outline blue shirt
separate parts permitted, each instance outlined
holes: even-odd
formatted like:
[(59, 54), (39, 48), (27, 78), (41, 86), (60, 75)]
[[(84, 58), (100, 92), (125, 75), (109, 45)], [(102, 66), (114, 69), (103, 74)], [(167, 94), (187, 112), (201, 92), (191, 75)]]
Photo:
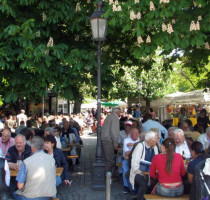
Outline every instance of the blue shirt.
[[(17, 178), (16, 176), (16, 181), (20, 183), (25, 183), (27, 176), (27, 171), (28, 173), (26, 166), (24, 162), (23, 162), (18, 173)], [(33, 154), (40, 152), (41, 151), (37, 151)]]
[(148, 120), (144, 123), (142, 125), (143, 131), (146, 132), (150, 131), (151, 128), (155, 128), (159, 129), (159, 136), (161, 139), (161, 134), (164, 134), (164, 138), (167, 138), (168, 136), (168, 132), (166, 128), (158, 122), (150, 119)]
[(191, 174), (194, 174), (194, 170), (197, 164), (204, 160), (200, 155), (198, 157), (193, 160), (189, 162), (187, 169), (187, 172)]

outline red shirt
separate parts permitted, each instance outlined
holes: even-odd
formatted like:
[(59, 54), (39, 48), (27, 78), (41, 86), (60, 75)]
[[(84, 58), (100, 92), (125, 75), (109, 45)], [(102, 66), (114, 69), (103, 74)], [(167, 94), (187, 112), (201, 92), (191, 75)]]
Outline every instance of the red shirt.
[(180, 154), (176, 153), (174, 153), (174, 157), (172, 165), (172, 174), (167, 173), (166, 168), (166, 154), (159, 154), (154, 156), (150, 168), (150, 176), (154, 178), (159, 180), (160, 183), (173, 183), (182, 182), (181, 176), (184, 176), (185, 174), (185, 170), (182, 156)]

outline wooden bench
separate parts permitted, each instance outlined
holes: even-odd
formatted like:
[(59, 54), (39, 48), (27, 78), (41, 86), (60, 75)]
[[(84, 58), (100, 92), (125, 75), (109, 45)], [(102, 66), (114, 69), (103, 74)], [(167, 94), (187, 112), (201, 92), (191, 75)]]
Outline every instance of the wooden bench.
[(156, 195), (147, 194), (143, 196), (146, 198), (144, 199), (149, 200), (155, 200), (153, 199), (160, 200), (189, 200), (189, 195), (186, 195), (186, 194), (179, 197), (164, 197)]
[(79, 158), (78, 155), (69, 155), (68, 154), (67, 159)]

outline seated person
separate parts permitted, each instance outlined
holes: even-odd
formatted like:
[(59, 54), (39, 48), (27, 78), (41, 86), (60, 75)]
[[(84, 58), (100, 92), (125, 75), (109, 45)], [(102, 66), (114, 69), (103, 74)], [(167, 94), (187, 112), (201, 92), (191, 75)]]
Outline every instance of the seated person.
[(10, 193), (9, 187), (10, 181), (10, 174), (9, 167), (7, 162), (8, 161), (3, 158), (3, 154), (1, 148), (0, 149), (0, 200), (6, 199), (10, 199), (11, 194)]
[[(126, 126), (125, 127), (125, 130), (121, 130), (119, 136), (118, 141), (118, 145), (119, 147), (123, 147), (124, 141), (126, 138), (130, 138), (130, 134), (132, 123), (131, 121), (127, 121), (126, 123), (125, 121), (125, 124), (124, 123), (123, 121), (122, 123)], [(116, 159), (116, 163), (122, 163), (123, 158), (122, 155), (122, 151), (119, 151), (118, 149), (118, 155)], [(118, 167), (118, 173), (123, 173), (123, 171), (122, 167)]]
[(139, 142), (140, 140), (139, 136), (139, 132), (137, 128), (133, 128), (131, 129), (130, 138), (127, 138), (124, 140), (123, 153), (124, 160), (122, 161), (123, 173), (123, 185), (124, 183), (123, 193), (126, 193), (132, 190), (132, 186), (131, 185), (128, 178), (127, 179), (126, 174), (129, 170), (129, 162), (128, 157), (135, 143)]
[[(188, 125), (187, 121), (182, 121), (180, 125), (180, 128), (184, 131), (185, 137), (190, 137), (194, 140), (192, 141), (197, 141), (198, 137), (199, 139), (200, 133), (199, 132), (190, 130), (189, 127), (189, 123)], [(189, 121), (191, 122), (190, 119)]]
[(2, 150), (4, 158), (5, 157), (9, 148), (15, 144), (15, 142), (14, 138), (11, 137), (11, 132), (9, 128), (5, 128), (3, 132), (2, 133), (2, 137), (0, 137), (0, 147)]
[(162, 153), (157, 155), (153, 157), (152, 163), (150, 167), (150, 176), (153, 178), (158, 179), (158, 183), (155, 188), (155, 194), (162, 196), (171, 197), (181, 196), (182, 195), (184, 191), (184, 187), (183, 185), (181, 176), (185, 176), (185, 170), (182, 156), (179, 154), (174, 152), (175, 148), (175, 145), (173, 140), (169, 138), (166, 138), (161, 145)]
[(198, 142), (199, 140), (202, 144), (205, 150), (206, 149), (210, 146), (210, 128), (209, 126), (206, 130), (206, 133), (201, 135), (198, 139)]
[(15, 145), (9, 148), (6, 156), (6, 160), (8, 161), (10, 169), (18, 170), (19, 169), (18, 160), (22, 161), (30, 156), (31, 156), (31, 148), (26, 142), (25, 136), (24, 136), (20, 134), (15, 137)]
[[(193, 173), (193, 180), (191, 188), (193, 188), (190, 193), (190, 200), (207, 199), (205, 200), (209, 199), (209, 194), (210, 178), (210, 146), (209, 146), (205, 155), (205, 159), (199, 162), (195, 167)], [(207, 185), (208, 189), (208, 191), (206, 187)], [(205, 185), (206, 184), (206, 186)]]
[(68, 164), (66, 159), (61, 149), (56, 148), (56, 141), (53, 135), (47, 135), (44, 139), (45, 143), (44, 144), (45, 151), (50, 155), (52, 155), (55, 160), (55, 163), (57, 167), (63, 167), (64, 169), (63, 173), (61, 177), (56, 177), (56, 186), (57, 186), (62, 183), (62, 179), (67, 185), (70, 185), (68, 170)]
[(184, 133), (182, 129), (176, 129), (174, 132), (174, 142), (176, 146), (175, 148), (175, 152), (180, 154), (181, 155), (185, 154), (184, 155), (187, 160), (188, 159), (191, 157), (190, 151), (186, 141), (185, 138)]
[(204, 160), (204, 153), (205, 155), (204, 149), (202, 143), (201, 143), (197, 141), (196, 141), (192, 143), (191, 148), (191, 153), (193, 160), (189, 162), (187, 169), (188, 177), (189, 184), (190, 183), (192, 183), (193, 179), (193, 175), (195, 166), (200, 162), (203, 160)]
[(145, 171), (149, 172), (149, 166), (144, 163), (147, 162), (151, 162), (154, 155), (158, 154), (158, 149), (156, 145), (157, 141), (157, 134), (154, 132), (150, 131), (146, 133), (144, 142), (138, 144), (135, 148), (132, 154), (131, 162), (130, 179), (129, 179), (133, 189), (136, 188), (138, 189), (137, 198), (137, 200), (141, 200), (144, 199), (144, 194), (146, 193), (148, 185), (148, 182), (145, 177), (144, 173)]
[(32, 139), (31, 144), (31, 150), (33, 154), (33, 155), (25, 159), (23, 163), (20, 168), (20, 169), (16, 178), (18, 190), (14, 193), (13, 194), (16, 200), (49, 200), (56, 195), (56, 172), (55, 161), (51, 155), (44, 153), (43, 148), (44, 150), (44, 140), (41, 138), (36, 136)]
[(170, 127), (168, 130), (168, 137), (172, 139), (174, 139), (174, 131), (179, 128), (175, 127)]
[(60, 149), (62, 148), (61, 141), (61, 136), (60, 135), (61, 131), (60, 127), (55, 127), (54, 130), (54, 136), (56, 140), (56, 147)]

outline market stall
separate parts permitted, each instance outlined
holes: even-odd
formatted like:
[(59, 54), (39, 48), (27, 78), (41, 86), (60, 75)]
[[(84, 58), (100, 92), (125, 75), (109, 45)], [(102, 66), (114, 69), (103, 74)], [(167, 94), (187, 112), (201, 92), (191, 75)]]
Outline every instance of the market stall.
[(179, 92), (167, 95), (166, 96), (165, 98), (159, 99), (152, 102), (151, 105), (153, 107), (157, 107), (158, 113), (157, 112), (160, 121), (163, 121), (167, 119), (173, 119), (173, 126), (177, 126), (179, 121), (178, 116), (180, 114), (180, 110), (181, 108), (185, 108), (187, 112), (188, 117), (191, 121), (194, 126), (197, 122), (197, 114), (200, 110), (204, 108), (209, 112), (210, 112), (210, 92), (204, 92), (201, 90), (194, 90), (196, 91), (186, 92), (188, 93)]

